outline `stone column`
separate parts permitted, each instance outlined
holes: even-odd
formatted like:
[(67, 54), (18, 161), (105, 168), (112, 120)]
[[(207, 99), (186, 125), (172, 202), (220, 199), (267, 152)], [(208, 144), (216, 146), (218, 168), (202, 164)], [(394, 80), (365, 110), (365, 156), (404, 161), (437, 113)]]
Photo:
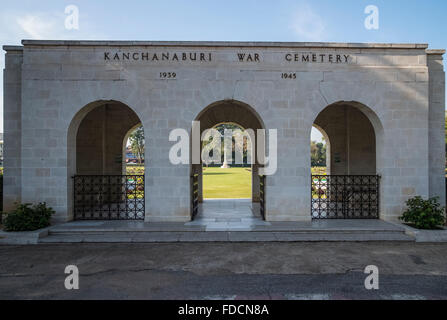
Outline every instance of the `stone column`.
[[(445, 102), (445, 74), (443, 66), (443, 55), (446, 50), (427, 50), (427, 59), (429, 79), (429, 197), (439, 197), (441, 205), (446, 206), (445, 174), (445, 110), (444, 106)], [(416, 81), (427, 81), (422, 73)]]
[(258, 170), (258, 166), (257, 164), (253, 164), (252, 167), (252, 202), (259, 202), (260, 200), (260, 182)]
[[(22, 90), (22, 73), (23, 51), (22, 47), (8, 47), (3, 47), (7, 52), (5, 60), (4, 83), (4, 145), (4, 167), (3, 190), (3, 211), (9, 211), (15, 208), (15, 202), (21, 202), (22, 186), (22, 119), (22, 102), (21, 98)], [(40, 176), (49, 174), (49, 170), (41, 170), (35, 169), (34, 176)], [(27, 141), (27, 143), (33, 143), (33, 141)]]

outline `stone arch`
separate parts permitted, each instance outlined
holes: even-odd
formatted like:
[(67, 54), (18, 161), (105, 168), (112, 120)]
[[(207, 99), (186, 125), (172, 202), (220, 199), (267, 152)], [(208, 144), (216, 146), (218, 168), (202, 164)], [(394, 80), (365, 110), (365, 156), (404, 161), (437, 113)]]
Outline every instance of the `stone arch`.
[[(213, 103), (204, 108), (195, 118), (196, 121), (201, 121), (201, 130), (204, 128), (209, 128), (219, 123), (230, 122), (234, 122), (243, 127), (243, 128), (264, 129), (265, 125), (257, 111), (249, 105), (243, 102), (236, 100), (221, 100)], [(234, 115), (238, 114), (237, 119)]]
[[(331, 175), (376, 175), (381, 176), (384, 171), (384, 166), (385, 162), (384, 155), (384, 128), (381, 121), (378, 116), (371, 108), (360, 102), (356, 101), (339, 101), (328, 105), (322, 109), (314, 119), (312, 125), (320, 127), (327, 136), (331, 144)], [(383, 197), (381, 196), (383, 188), (383, 183), (380, 183), (379, 196), (380, 208), (382, 208)], [(383, 216), (382, 212), (379, 212), (381, 218)]]
[[(328, 105), (321, 110), (316, 116), (311, 124), (314, 126), (318, 126), (321, 130), (325, 132), (328, 137), (331, 141), (331, 149), (335, 148), (333, 138), (331, 140), (331, 135), (328, 131), (327, 126), (329, 124), (333, 124), (337, 121), (334, 118), (329, 116), (326, 122), (322, 119), (325, 114), (329, 110), (332, 110), (332, 115), (339, 114), (342, 109), (347, 109), (356, 112), (356, 115), (360, 117), (363, 122), (366, 126), (370, 126), (371, 132), (374, 136), (374, 169), (375, 173), (380, 174), (383, 169), (383, 151), (384, 145), (383, 139), (384, 133), (384, 129), (381, 121), (375, 112), (371, 108), (360, 102), (354, 101), (339, 101)], [(332, 149), (332, 158), (334, 153)], [(333, 162), (336, 159), (332, 159)]]
[(120, 175), (123, 173), (121, 156), (122, 158), (123, 141), (130, 130), (136, 126), (141, 125), (140, 117), (136, 114), (134, 110), (124, 103), (116, 100), (99, 100), (88, 104), (80, 109), (74, 116), (69, 124), (67, 136), (67, 203), (68, 220), (73, 220), (73, 184), (70, 178), (77, 174), (92, 175), (107, 175), (111, 174)]
[[(256, 135), (256, 129), (265, 129), (265, 124), (254, 108), (243, 102), (236, 100), (220, 100), (212, 103), (199, 112), (194, 121), (200, 121), (200, 137), (206, 129), (212, 128), (221, 123), (234, 123), (245, 129), (252, 129)], [(252, 165), (252, 202), (259, 202), (259, 185), (258, 166), (259, 168), (256, 152), (254, 152), (253, 159), (255, 159), (255, 164)], [(202, 164), (191, 164), (191, 174), (198, 173), (199, 175), (199, 200), (203, 202), (202, 181)], [(252, 140), (253, 150), (256, 151), (256, 137), (254, 142)]]

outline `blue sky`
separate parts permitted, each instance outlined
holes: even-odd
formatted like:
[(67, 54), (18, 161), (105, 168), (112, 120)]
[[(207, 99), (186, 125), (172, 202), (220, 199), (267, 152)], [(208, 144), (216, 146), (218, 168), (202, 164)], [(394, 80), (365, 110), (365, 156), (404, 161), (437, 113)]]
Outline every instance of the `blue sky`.
[[(343, 42), (403, 42), (428, 43), (432, 49), (447, 48), (447, 20), (444, 16), (447, 12), (447, 1), (441, 0), (410, 1), (396, 0), (320, 0), (306, 1), (278, 0), (274, 1), (248, 0), (205, 1), (183, 0), (158, 1), (146, 0), (109, 1), (77, 0), (66, 1), (62, 0), (37, 1), (33, 0), (3, 0), (0, 15), (0, 44), (20, 44), (21, 39), (93, 39), (116, 40), (214, 40), (253, 41), (320, 41)], [(79, 30), (65, 30), (65, 7), (69, 5), (76, 5), (80, 11)], [(367, 30), (364, 26), (365, 15), (364, 10), (367, 5), (376, 5), (379, 10), (379, 30)], [(4, 60), (4, 53), (0, 59), (3, 70)], [(3, 131), (3, 121), (0, 121), (0, 131)], [(0, 89), (1, 97), (4, 91)], [(0, 105), (2, 111), (3, 101)]]

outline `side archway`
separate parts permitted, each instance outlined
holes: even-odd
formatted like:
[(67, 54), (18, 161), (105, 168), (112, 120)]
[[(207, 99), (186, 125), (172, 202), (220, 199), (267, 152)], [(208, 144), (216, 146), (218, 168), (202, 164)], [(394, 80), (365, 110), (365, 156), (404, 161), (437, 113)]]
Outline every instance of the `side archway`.
[(316, 176), (312, 177), (312, 218), (380, 218), (381, 187), (380, 178), (384, 163), (383, 154), (383, 127), (379, 118), (370, 108), (361, 103), (353, 101), (341, 101), (327, 106), (318, 115), (315, 119), (313, 125), (325, 133), (330, 144), (330, 159), (327, 164), (330, 170), (327, 177)]
[[(127, 194), (131, 188), (125, 177), (123, 169), (123, 145), (129, 131), (137, 126), (141, 125), (141, 121), (137, 114), (128, 106), (122, 102), (111, 100), (105, 101), (101, 100), (88, 104), (78, 111), (69, 125), (67, 140), (67, 174), (68, 178), (77, 176), (94, 177), (94, 182), (88, 182), (88, 192), (83, 196), (84, 204), (88, 200), (91, 210), (99, 212), (99, 216), (89, 211), (88, 213), (83, 212), (83, 216), (79, 217), (75, 215), (74, 183), (69, 178), (67, 191), (69, 219), (133, 219), (140, 218), (135, 215), (133, 217), (126, 214), (130, 207), (127, 202), (129, 198)], [(142, 216), (144, 219), (144, 192), (141, 201), (132, 205), (135, 210), (143, 208)], [(139, 183), (144, 187), (144, 178), (143, 181), (135, 181), (132, 191), (140, 188)], [(111, 184), (116, 184), (112, 187), (108, 186), (108, 194), (104, 193), (104, 184), (106, 180)], [(103, 208), (107, 204), (109, 211), (114, 211), (112, 215), (103, 215)], [(137, 199), (136, 194), (132, 199)], [(122, 202), (126, 202), (123, 206)]]

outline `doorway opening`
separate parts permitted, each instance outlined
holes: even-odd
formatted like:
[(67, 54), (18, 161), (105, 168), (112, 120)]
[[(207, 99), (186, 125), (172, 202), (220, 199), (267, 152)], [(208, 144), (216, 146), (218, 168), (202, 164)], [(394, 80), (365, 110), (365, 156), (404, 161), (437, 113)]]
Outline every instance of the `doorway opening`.
[[(254, 134), (257, 129), (263, 129), (264, 127), (258, 115), (250, 106), (238, 101), (221, 101), (213, 104), (204, 109), (195, 120), (200, 122), (200, 135), (203, 141), (201, 145), (201, 164), (191, 165), (191, 218), (197, 222), (210, 222), (215, 224), (218, 229), (231, 227), (250, 228), (253, 224), (263, 220), (264, 208), (264, 202), (260, 202), (261, 196), (265, 194), (265, 185), (261, 183), (263, 178), (258, 175), (258, 163), (255, 153), (250, 151), (250, 146), (256, 146), (256, 139)], [(218, 138), (213, 138), (210, 129), (214, 129)], [(216, 148), (215, 142), (220, 141), (220, 146)]]
[[(252, 173), (251, 164), (247, 161), (249, 149), (251, 142), (247, 137), (245, 130), (239, 125), (235, 123), (222, 123), (212, 127), (221, 134), (220, 155), (220, 159), (217, 163), (213, 162), (203, 162), (202, 168), (203, 176), (203, 200), (212, 199), (245, 199), (247, 200), (252, 198)], [(225, 146), (224, 135), (231, 133), (231, 146)], [(212, 139), (202, 142), (202, 150), (206, 149), (208, 145), (213, 143)], [(236, 152), (242, 152), (242, 161), (234, 161), (236, 157)], [(214, 152), (211, 149), (210, 153)]]
[[(73, 178), (73, 184), (71, 197), (73, 197), (72, 207), (74, 220), (143, 220), (145, 215), (144, 176), (144, 169), (140, 170), (144, 156), (144, 132), (141, 126), (141, 121), (135, 112), (125, 104), (115, 101), (100, 101), (82, 108), (71, 122), (68, 139), (69, 149), (68, 157), (70, 162), (69, 173)], [(139, 168), (130, 168), (128, 162), (130, 156), (127, 152), (128, 140), (132, 146), (137, 139), (140, 148), (138, 152), (134, 149), (137, 154)]]
[(379, 212), (380, 177), (376, 171), (376, 135), (374, 126), (368, 117), (362, 110), (363, 105), (353, 102), (340, 102), (328, 106), (316, 117), (311, 137), (311, 161), (312, 165), (311, 186), (311, 214), (313, 219), (379, 219)]

